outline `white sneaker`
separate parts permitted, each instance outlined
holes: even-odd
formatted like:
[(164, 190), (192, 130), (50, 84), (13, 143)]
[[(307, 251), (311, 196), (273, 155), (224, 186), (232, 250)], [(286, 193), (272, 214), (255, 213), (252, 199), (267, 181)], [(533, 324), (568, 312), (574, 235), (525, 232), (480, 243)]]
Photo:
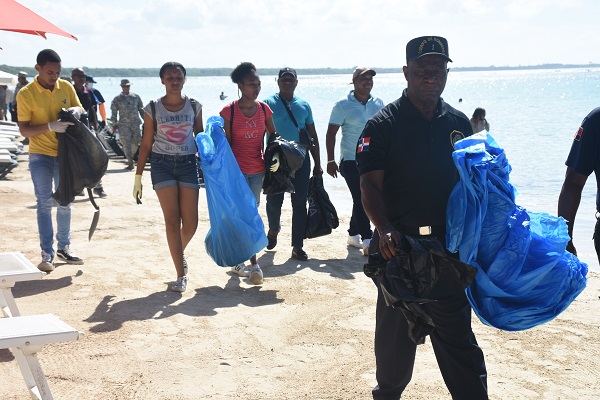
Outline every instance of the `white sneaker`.
[(183, 277), (178, 277), (176, 283), (172, 285), (171, 285), (170, 289), (173, 291), (178, 292), (183, 292), (186, 290), (187, 284), (188, 279), (187, 276), (181, 276)]
[(362, 248), (364, 256), (368, 256), (369, 254), (369, 250), (371, 239), (364, 239), (362, 243)]
[(258, 264), (252, 264), (249, 270), (249, 279), (254, 285), (258, 285), (263, 283), (263, 273)]
[(38, 269), (45, 272), (49, 272), (54, 271), (55, 267), (52, 256), (42, 250), (41, 254), (42, 256), (42, 260), (40, 264), (38, 264)]
[(360, 234), (356, 234), (358, 235), (350, 236), (348, 237), (347, 244), (349, 246), (355, 247), (361, 249), (363, 249), (363, 245)]
[(242, 277), (246, 277), (250, 276), (250, 272), (246, 267), (244, 263), (241, 263), (237, 265), (232, 267), (231, 267), (230, 271)]

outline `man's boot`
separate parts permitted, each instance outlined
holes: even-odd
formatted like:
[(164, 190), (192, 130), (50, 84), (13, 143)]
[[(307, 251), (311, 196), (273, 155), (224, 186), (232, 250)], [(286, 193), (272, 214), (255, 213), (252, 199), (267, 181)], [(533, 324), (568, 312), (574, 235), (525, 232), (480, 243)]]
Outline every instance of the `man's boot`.
[(134, 169), (133, 160), (133, 159), (130, 155), (128, 158), (127, 156), (128, 163), (126, 167), (127, 170), (132, 170)]

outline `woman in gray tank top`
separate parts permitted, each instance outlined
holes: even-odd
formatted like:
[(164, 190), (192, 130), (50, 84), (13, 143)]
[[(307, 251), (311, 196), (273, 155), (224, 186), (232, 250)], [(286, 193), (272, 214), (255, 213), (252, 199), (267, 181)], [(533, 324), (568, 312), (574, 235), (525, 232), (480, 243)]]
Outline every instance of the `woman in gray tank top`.
[(139, 153), (133, 194), (140, 205), (142, 194), (142, 175), (146, 162), (150, 162), (152, 184), (160, 203), (164, 216), (168, 246), (177, 274), (177, 281), (169, 287), (172, 291), (182, 292), (186, 290), (188, 267), (184, 254), (185, 249), (195, 233), (198, 225), (198, 212), (199, 182), (196, 155), (195, 133), (203, 131), (202, 111), (200, 103), (183, 95), (182, 90), (185, 82), (186, 70), (179, 62), (168, 62), (161, 67), (159, 75), (167, 93), (155, 102), (151, 101), (145, 108), (143, 137)]

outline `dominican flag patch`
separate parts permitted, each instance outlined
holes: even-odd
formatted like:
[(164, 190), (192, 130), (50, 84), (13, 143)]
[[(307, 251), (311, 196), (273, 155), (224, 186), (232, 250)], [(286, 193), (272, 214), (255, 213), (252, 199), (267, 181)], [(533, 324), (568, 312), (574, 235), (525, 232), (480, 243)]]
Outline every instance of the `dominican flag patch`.
[(359, 140), (357, 149), (357, 153), (361, 153), (361, 152), (365, 151), (365, 152), (369, 150), (369, 147), (370, 137), (364, 137)]
[(576, 141), (580, 141), (584, 131), (583, 126), (581, 126), (576, 133), (574, 137), (575, 142)]

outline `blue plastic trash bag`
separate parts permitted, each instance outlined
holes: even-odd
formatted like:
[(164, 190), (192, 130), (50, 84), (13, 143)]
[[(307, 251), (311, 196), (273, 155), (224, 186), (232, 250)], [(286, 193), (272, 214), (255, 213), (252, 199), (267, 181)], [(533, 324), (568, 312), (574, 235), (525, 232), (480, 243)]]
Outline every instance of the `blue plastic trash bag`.
[(205, 239), (206, 251), (218, 266), (233, 266), (246, 261), (265, 247), (268, 243), (263, 222), (259, 214), (255, 198), (239, 168), (236, 160), (226, 139), (223, 127), (223, 119), (218, 116), (211, 116), (207, 122), (206, 132), (199, 133), (196, 137), (200, 162), (204, 177), (210, 223), (210, 228)]
[(569, 239), (565, 219), (543, 213), (533, 213), (515, 204), (516, 190), (508, 180), (511, 169), (504, 152), (487, 132), (482, 132), (456, 142), (453, 157), (461, 179), (448, 199), (446, 247), (452, 252), (460, 251), (460, 260), (479, 269), (475, 281), (465, 291), (473, 309), (482, 322), (500, 329), (511, 331), (524, 330), (549, 321), (566, 309), (586, 285), (587, 265), (565, 250)]

